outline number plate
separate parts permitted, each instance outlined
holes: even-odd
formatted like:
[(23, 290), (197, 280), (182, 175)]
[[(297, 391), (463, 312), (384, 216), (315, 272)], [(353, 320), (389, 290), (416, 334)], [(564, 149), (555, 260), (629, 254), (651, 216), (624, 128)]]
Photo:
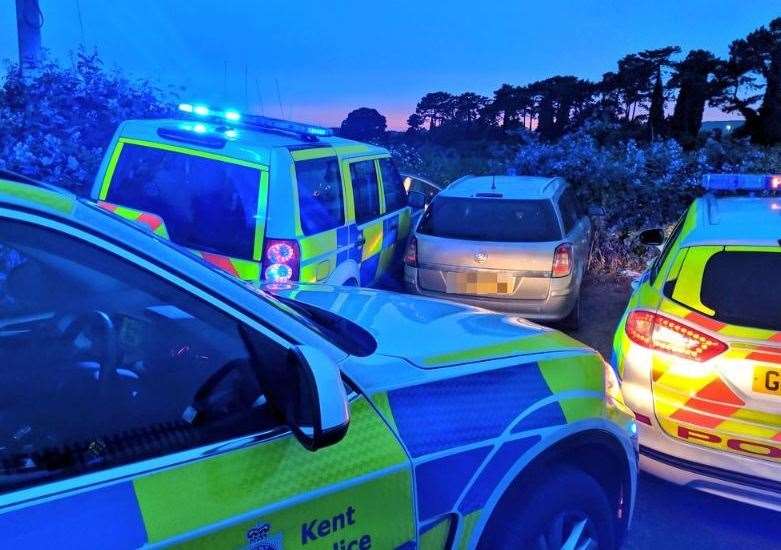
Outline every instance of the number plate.
[(473, 272), (450, 272), (446, 273), (446, 292), (449, 293), (479, 295), (494, 294), (507, 294), (513, 291), (514, 278), (501, 273), (497, 273), (484, 271), (475, 271)]
[(756, 392), (774, 395), (781, 396), (781, 366), (776, 367), (762, 366), (757, 366), (754, 370), (754, 375), (752, 389)]

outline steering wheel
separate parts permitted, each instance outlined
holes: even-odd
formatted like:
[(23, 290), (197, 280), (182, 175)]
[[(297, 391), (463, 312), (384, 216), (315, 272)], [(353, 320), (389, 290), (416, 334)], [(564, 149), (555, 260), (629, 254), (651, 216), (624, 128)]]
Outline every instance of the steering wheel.
[(114, 324), (108, 314), (99, 310), (94, 310), (77, 316), (67, 327), (63, 333), (63, 338), (69, 344), (75, 356), (87, 352), (99, 363), (98, 380), (102, 383), (107, 383), (115, 378), (117, 374), (116, 370), (118, 365), (119, 348), (117, 335)]
[[(81, 385), (81, 391), (70, 394), (71, 386), (67, 386), (69, 378), (56, 375), (42, 382), (42, 394), (56, 401), (63, 397), (65, 404), (70, 399), (81, 399), (85, 396), (97, 397), (97, 394), (114, 395), (109, 389), (118, 376), (117, 372), (119, 352), (117, 336), (113, 322), (107, 314), (97, 309), (79, 315), (69, 323), (62, 333), (62, 341), (71, 349), (69, 354), (75, 359), (86, 355), (91, 360), (99, 362), (99, 369), (97, 373), (98, 392), (93, 388)], [(21, 411), (21, 418), (13, 417), (13, 411), (9, 411), (10, 418), (7, 422), (13, 430), (12, 434), (4, 440), (8, 442), (5, 453), (11, 455), (18, 454), (25, 457), (28, 451), (24, 450), (30, 446), (37, 449), (56, 448), (61, 442), (62, 423), (71, 421), (56, 414), (53, 419), (47, 409), (39, 408)]]

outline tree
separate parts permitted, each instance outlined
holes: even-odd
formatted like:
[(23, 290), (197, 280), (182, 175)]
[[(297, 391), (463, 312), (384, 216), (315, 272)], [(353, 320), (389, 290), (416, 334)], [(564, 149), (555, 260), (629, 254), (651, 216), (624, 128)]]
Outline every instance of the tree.
[(489, 101), (486, 97), (470, 92), (465, 92), (453, 98), (453, 116), (455, 121), (467, 125), (471, 125), (477, 121), (482, 111)]
[(526, 87), (515, 86), (508, 84), (503, 84), (500, 88), (494, 91), (494, 98), (486, 106), (484, 110), (484, 116), (489, 119), (487, 122), (491, 125), (498, 125), (505, 131), (514, 129), (522, 125), (526, 127), (526, 118), (533, 107), (533, 101)]
[(453, 96), (449, 93), (440, 91), (426, 94), (418, 103), (416, 109), (416, 114), (429, 123), (429, 130), (442, 125), (446, 121), (452, 119), (454, 111)]
[(650, 112), (652, 107), (648, 104), (652, 102), (653, 91), (657, 84), (662, 85), (662, 94), (656, 98), (656, 102), (653, 106), (654, 111), (659, 112), (659, 103), (661, 102), (661, 112), (664, 112), (664, 93), (661, 75), (662, 69), (671, 65), (671, 56), (681, 51), (676, 45), (654, 50), (647, 50), (625, 56), (618, 62), (618, 72), (609, 72), (604, 75), (601, 84), (601, 91), (611, 99), (611, 103), (622, 111), (620, 116), (627, 122), (631, 122), (639, 115), (638, 107)]
[(551, 140), (561, 137), (571, 126), (574, 117), (585, 111), (593, 102), (594, 88), (593, 84), (573, 76), (557, 76), (530, 84), (527, 89), (536, 106), (537, 124), (536, 130), (543, 138)]
[[(721, 105), (728, 112), (738, 112), (747, 120), (741, 131), (750, 136), (755, 143), (770, 144), (781, 142), (781, 18), (775, 18), (767, 27), (763, 26), (750, 33), (746, 38), (733, 41), (730, 47), (730, 56), (728, 62), (721, 68), (719, 75), (724, 91), (715, 103)], [(764, 85), (764, 94), (758, 93)]]
[(665, 118), (664, 107), (665, 109), (665, 99), (662, 78), (661, 67), (657, 68), (655, 81), (653, 89), (651, 93), (651, 97), (648, 122), (649, 136), (651, 140), (661, 136), (664, 130)]
[(407, 120), (408, 128), (407, 133), (411, 135), (419, 135), (422, 131), (422, 127), (425, 121), (420, 115), (414, 113), (409, 116)]
[(387, 127), (387, 123), (386, 118), (373, 108), (361, 107), (349, 113), (341, 125), (340, 134), (345, 137), (361, 141), (376, 141), (384, 138)]
[(674, 72), (668, 84), (669, 88), (678, 88), (678, 93), (670, 123), (670, 128), (673, 134), (680, 142), (686, 146), (692, 145), (700, 132), (704, 112), (706, 104), (722, 92), (720, 83), (716, 77), (722, 69), (723, 62), (706, 50), (694, 50), (689, 52), (684, 60), (674, 64)]

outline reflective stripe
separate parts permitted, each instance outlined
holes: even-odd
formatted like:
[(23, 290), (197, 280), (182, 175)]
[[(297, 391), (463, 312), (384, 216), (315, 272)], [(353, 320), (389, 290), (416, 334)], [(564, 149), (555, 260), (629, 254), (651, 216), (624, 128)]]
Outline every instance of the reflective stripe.
[[(160, 541), (297, 496), (304, 496), (322, 487), (347, 482), (353, 478), (407, 463), (407, 458), (393, 435), (364, 398), (351, 404), (351, 427), (342, 443), (312, 453), (306, 450), (291, 435), (245, 449), (142, 477), (133, 481), (150, 542)], [(400, 478), (394, 478), (390, 483), (403, 483), (402, 494), (409, 494), (409, 473), (405, 470)], [(410, 522), (411, 496), (407, 513), (394, 510), (400, 521)], [(399, 533), (400, 543), (411, 538), (411, 526)], [(234, 545), (246, 544), (246, 539), (239, 538)]]
[(698, 246), (689, 248), (684, 261), (680, 268), (673, 292), (673, 299), (707, 315), (714, 315), (715, 311), (702, 303), (700, 297), (700, 289), (705, 267), (712, 256), (724, 250), (724, 246)]
[(291, 151), (291, 155), (294, 161), (300, 161), (311, 160), (329, 157), (335, 157), (336, 153), (335, 149), (331, 147), (318, 147), (320, 148), (306, 149), (302, 149)]
[(540, 334), (536, 332), (529, 336), (495, 344), (470, 349), (458, 352), (454, 352), (426, 358), (424, 362), (429, 366), (442, 366), (446, 364), (462, 363), (509, 356), (540, 351), (544, 351), (554, 348), (586, 349), (585, 345), (570, 337), (557, 331), (551, 331)]
[(459, 550), (467, 550), (469, 547), (470, 540), (475, 527), (479, 521), (482, 510), (478, 510), (469, 514), (461, 519), (462, 524), (459, 530), (459, 539), (458, 546)]
[(5, 180), (0, 180), (0, 193), (23, 200), (28, 201), (55, 211), (69, 215), (73, 213), (75, 209), (75, 200), (67, 195), (44, 189)]
[(166, 227), (162, 218), (154, 214), (126, 207), (101, 200), (97, 202), (98, 206), (114, 214), (123, 218), (143, 225), (151, 230), (155, 234), (161, 237), (168, 239), (169, 235)]

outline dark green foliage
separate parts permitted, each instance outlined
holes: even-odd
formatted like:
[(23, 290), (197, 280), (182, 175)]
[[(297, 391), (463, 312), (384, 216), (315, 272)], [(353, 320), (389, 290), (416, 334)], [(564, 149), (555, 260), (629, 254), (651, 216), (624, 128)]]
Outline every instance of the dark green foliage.
[(158, 117), (170, 114), (173, 103), (164, 101), (162, 92), (146, 81), (132, 82), (117, 72), (106, 71), (97, 55), (79, 52), (72, 67), (63, 67), (51, 61), (44, 62), (36, 71), (22, 75), (17, 65), (10, 65), (0, 81), (0, 168), (16, 171), (32, 177), (53, 182), (81, 193), (88, 189), (100, 163), (103, 153), (119, 123), (127, 119)]

